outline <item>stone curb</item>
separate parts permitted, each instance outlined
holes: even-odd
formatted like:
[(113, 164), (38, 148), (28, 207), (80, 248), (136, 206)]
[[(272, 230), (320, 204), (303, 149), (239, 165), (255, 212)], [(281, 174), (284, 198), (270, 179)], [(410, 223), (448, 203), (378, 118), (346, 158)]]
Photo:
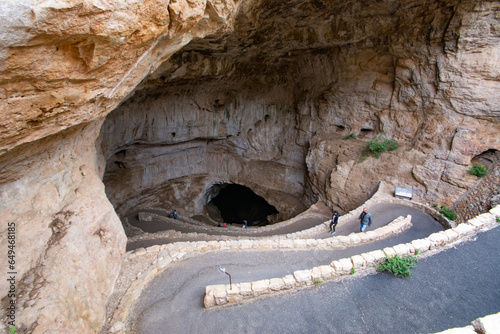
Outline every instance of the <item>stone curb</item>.
[[(154, 219), (161, 221), (175, 224), (181, 226), (193, 228), (200, 228), (207, 232), (215, 232), (219, 233), (224, 232), (227, 234), (211, 235), (204, 232), (196, 232), (184, 233), (172, 229), (154, 233), (150, 233), (142, 231), (140, 235), (129, 238), (129, 242), (134, 241), (164, 237), (188, 238), (205, 237), (209, 237), (215, 240), (242, 239), (258, 239), (269, 238), (269, 236), (252, 236), (252, 234), (273, 231), (285, 227), (303, 219), (312, 218), (324, 218), (324, 215), (316, 213), (314, 209), (309, 208), (308, 210), (288, 220), (274, 224), (256, 228), (250, 227), (244, 230), (246, 235), (242, 236), (235, 236), (231, 233), (241, 233), (243, 228), (229, 226), (224, 228), (206, 225), (198, 222), (194, 223), (175, 220), (155, 213), (142, 211), (138, 213), (139, 220), (143, 222), (151, 221)], [(296, 233), (282, 234), (281, 238), (297, 238)], [(163, 209), (153, 208), (140, 208), (144, 210), (168, 211)], [(186, 221), (195, 221), (191, 219), (182, 217)], [(324, 222), (329, 222), (329, 220)]]
[(498, 313), (479, 318), (471, 322), (472, 325), (461, 328), (454, 328), (443, 331), (435, 334), (476, 334), (480, 333), (485, 334), (491, 334), (500, 333), (500, 313)]
[[(462, 239), (475, 234), (482, 229), (489, 229), (498, 225), (495, 215), (491, 212), (479, 216), (451, 229), (434, 233), (424, 239), (418, 239), (408, 243), (394, 246), (333, 261), (328, 267), (324, 265), (307, 270), (300, 270), (284, 277), (267, 279), (255, 282), (239, 283), (234, 284), (232, 289), (227, 285), (210, 285), (206, 287), (204, 302), (205, 308), (237, 303), (264, 295), (268, 295), (286, 290), (301, 288), (329, 280), (335, 280), (351, 274), (351, 271), (359, 272), (365, 270), (374, 268), (387, 258), (397, 255), (401, 257), (409, 255), (419, 255), (434, 250), (442, 250)], [(351, 244), (362, 242), (359, 237), (364, 233), (356, 233), (349, 236)], [(241, 294), (240, 285), (251, 286), (251, 290)], [(379, 230), (386, 229), (389, 225), (376, 229)], [(400, 221), (411, 219), (410, 216)]]
[[(251, 235), (275, 230), (294, 223), (299, 220), (307, 218), (325, 218), (322, 215), (313, 213), (300, 215), (293, 218), (288, 221), (282, 223), (287, 223), (285, 224), (280, 223), (272, 225), (272, 228), (266, 228), (267, 226), (257, 228), (249, 227), (244, 230), (240, 227), (228, 227), (224, 228), (198, 225), (189, 225), (188, 223), (176, 221), (170, 218), (165, 217), (161, 215), (149, 212), (139, 212), (138, 216), (141, 222), (149, 222), (155, 219), (161, 221), (172, 223), (179, 226), (193, 228), (195, 227), (202, 228), (205, 232), (192, 232), (186, 233), (180, 232), (172, 229), (154, 233), (143, 232), (140, 236), (150, 238), (167, 237), (209, 237), (221, 239), (261, 238), (269, 238), (269, 236), (253, 236)], [(236, 236), (230, 234), (234, 233), (241, 233), (243, 230), (248, 235), (240, 236)], [(207, 232), (217, 232), (219, 233), (224, 232), (228, 234), (210, 235)], [(282, 236), (289, 238), (296, 233), (292, 233)], [(135, 241), (135, 239), (142, 239), (139, 237), (133, 237), (128, 241)]]

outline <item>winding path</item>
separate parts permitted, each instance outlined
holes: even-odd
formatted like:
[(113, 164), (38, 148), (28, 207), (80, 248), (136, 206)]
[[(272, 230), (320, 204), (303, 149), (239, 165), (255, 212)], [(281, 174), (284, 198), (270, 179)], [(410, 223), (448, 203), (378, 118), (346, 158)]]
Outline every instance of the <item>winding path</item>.
[[(184, 224), (184, 226), (176, 225), (156, 221), (145, 223), (145, 231), (155, 232), (167, 229), (175, 229), (184, 233), (189, 233), (196, 232), (209, 234), (204, 240), (209, 240), (213, 237), (223, 235), (227, 235), (233, 237), (245, 237), (249, 238), (282, 235), (302, 231), (322, 223), (328, 219), (325, 214), (322, 218), (318, 217), (311, 217), (300, 219), (291, 224), (284, 225), (274, 229), (260, 232), (252, 231), (259, 228), (250, 227), (247, 231), (241, 228), (229, 230), (221, 228), (215, 231), (209, 231), (199, 226)], [(409, 214), (413, 216), (413, 221), (425, 221), (431, 217), (414, 208), (407, 206), (395, 204), (379, 204), (370, 208), (370, 212), (374, 218), (373, 226), (368, 228), (368, 230), (383, 226), (387, 224), (399, 216), (405, 216)], [(193, 238), (185, 237), (167, 237), (129, 242), (127, 245), (127, 251), (159, 244), (165, 244), (175, 242), (189, 241)], [(347, 235), (354, 232), (359, 232), (359, 225), (355, 219), (344, 221), (341, 216), (336, 231), (336, 235)], [(414, 228), (424, 233), (423, 236), (430, 234), (427, 225), (415, 224)], [(314, 236), (317, 239), (331, 237), (329, 233), (325, 232)], [(136, 221), (134, 226), (141, 226)]]
[[(324, 217), (306, 218), (300, 220), (292, 224), (268, 231), (258, 232), (248, 232), (259, 228), (251, 227), (247, 230), (241, 228), (233, 229), (218, 228), (218, 231), (208, 231), (200, 227), (184, 225), (183, 227), (171, 226), (171, 228), (184, 233), (206, 233), (207, 236), (199, 240), (211, 240), (211, 239), (221, 235), (226, 235), (232, 237), (261, 237), (286, 234), (301, 231), (318, 225), (328, 219), (325, 215)], [(170, 237), (166, 238), (157, 238), (145, 240), (134, 241), (127, 244), (127, 251), (133, 250), (142, 247), (146, 248), (155, 245), (177, 242), (190, 241), (194, 239), (191, 237)], [(160, 222), (151, 222), (156, 225), (165, 224)]]
[[(217, 271), (222, 264), (232, 276), (234, 283), (252, 281), (273, 277), (280, 277), (295, 271), (329, 263), (333, 260), (421, 238), (443, 229), (431, 217), (415, 209), (400, 205), (390, 204), (376, 206), (370, 209), (374, 217), (374, 227), (382, 226), (400, 215), (412, 214), (413, 227), (403, 233), (380, 241), (340, 250), (222, 251), (201, 255), (178, 262), (159, 275), (150, 283), (137, 302), (133, 314), (133, 333), (142, 333), (279, 333), (402, 333), (433, 332), (452, 327), (466, 326), (472, 319), (500, 311), (499, 260), (500, 248), (497, 241), (500, 233), (500, 229), (478, 236), (485, 241), (465, 243), (456, 248), (423, 260), (414, 271), (413, 279), (402, 280), (383, 274), (325, 283), (320, 286), (293, 293), (287, 293), (250, 302), (240, 305), (208, 310), (202, 308), (205, 285), (226, 283), (228, 277)], [(338, 234), (348, 234), (358, 230), (356, 220), (338, 223)], [(492, 243), (490, 251), (485, 250), (484, 243)], [(316, 237), (328, 237), (328, 232)], [(481, 249), (469, 252), (470, 247)], [(478, 263), (477, 269), (470, 264)]]

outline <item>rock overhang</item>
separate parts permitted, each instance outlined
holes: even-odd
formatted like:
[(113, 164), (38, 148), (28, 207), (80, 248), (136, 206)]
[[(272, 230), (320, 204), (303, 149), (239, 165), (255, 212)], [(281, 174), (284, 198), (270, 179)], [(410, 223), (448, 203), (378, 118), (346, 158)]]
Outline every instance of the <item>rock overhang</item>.
[[(278, 162), (285, 166), (284, 160), (293, 160), (292, 166), (303, 166), (306, 159), (305, 151), (314, 135), (331, 132), (354, 133), (369, 139), (380, 133), (408, 142), (425, 152), (426, 145), (420, 123), (442, 111), (447, 101), (446, 92), (435, 89), (440, 80), (436, 75), (436, 65), (453, 36), (447, 29), (455, 13), (461, 13), (454, 1), (422, 1), (417, 3), (393, 1), (373, 2), (354, 1), (349, 3), (335, 1), (325, 2), (292, 1), (286, 2), (239, 2), (232, 30), (194, 39), (164, 62), (138, 85), (133, 96), (110, 115), (109, 122), (123, 124), (136, 110), (143, 115), (130, 123), (150, 123), (139, 127), (142, 135), (124, 139), (118, 146), (139, 143), (174, 145), (192, 140), (227, 141), (233, 154), (241, 156), (243, 151), (254, 148), (256, 153), (249, 159)], [(450, 142), (453, 137), (452, 126), (431, 119), (436, 128), (426, 132), (440, 132), (438, 141)], [(289, 143), (277, 153), (265, 146), (284, 140)], [(120, 149), (106, 143), (105, 157)], [(270, 134), (267, 120), (281, 121)], [(221, 179), (244, 183), (240, 177), (224, 175)], [(165, 128), (154, 125), (163, 115), (167, 117)], [(282, 151), (299, 151), (298, 156), (283, 157)], [(255, 138), (255, 132), (268, 137), (267, 145), (261, 140)], [(376, 183), (361, 191), (366, 197)], [(154, 137), (156, 133), (170, 134), (162, 138)], [(306, 202), (313, 203), (316, 196), (310, 196)], [(303, 193), (319, 192), (302, 188)], [(414, 141), (416, 136), (423, 136), (420, 142)], [(228, 150), (219, 150), (219, 154), (228, 154)], [(310, 172), (299, 168), (298, 174)], [(106, 137), (121, 138), (114, 133)], [(352, 167), (352, 159), (344, 163)], [(428, 135), (434, 142), (435, 133)], [(302, 185), (315, 182), (301, 181)], [(472, 4), (463, 5), (470, 10)], [(233, 165), (237, 171), (243, 168)], [(270, 114), (269, 106), (275, 109)]]

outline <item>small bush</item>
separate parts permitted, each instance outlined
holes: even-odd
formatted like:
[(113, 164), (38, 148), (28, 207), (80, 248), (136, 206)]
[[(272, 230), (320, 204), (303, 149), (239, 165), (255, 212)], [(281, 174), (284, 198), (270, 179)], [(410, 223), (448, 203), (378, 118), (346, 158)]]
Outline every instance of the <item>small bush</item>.
[(473, 175), (477, 176), (478, 177), (482, 177), (486, 175), (487, 175), (487, 169), (484, 165), (477, 163), (473, 166), (474, 167), (469, 168), (469, 172)]
[(500, 223), (500, 216), (497, 216), (496, 218), (496, 222), (499, 223)]
[(347, 136), (343, 138), (343, 140), (356, 139), (357, 139), (355, 135), (352, 133)]
[(441, 205), (440, 213), (442, 214), (449, 219), (453, 221), (456, 219), (456, 214), (452, 211), (449, 209), (448, 209), (443, 205), (442, 207)]
[(383, 152), (396, 150), (399, 146), (399, 145), (396, 140), (391, 139), (387, 139), (381, 136), (377, 136), (372, 140), (369, 143), (368, 149), (364, 154), (365, 157), (370, 156), (374, 156), (375, 158), (379, 158), (381, 153)]
[(384, 271), (388, 271), (392, 273), (396, 276), (402, 278), (412, 276), (410, 269), (416, 267), (417, 259), (411, 256), (407, 256), (402, 258), (397, 255), (393, 256), (395, 257), (390, 258), (386, 258), (385, 262), (381, 263), (377, 266), (377, 271), (383, 272)]
[(352, 267), (350, 273), (351, 275), (355, 274), (355, 269), (356, 268)]

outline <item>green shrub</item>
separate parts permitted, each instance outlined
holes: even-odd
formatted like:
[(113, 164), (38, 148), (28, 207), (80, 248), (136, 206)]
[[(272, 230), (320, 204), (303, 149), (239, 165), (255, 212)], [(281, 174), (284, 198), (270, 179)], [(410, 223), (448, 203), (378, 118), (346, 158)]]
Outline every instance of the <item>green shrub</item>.
[(350, 273), (351, 275), (355, 274), (355, 269), (356, 268), (352, 267)]
[(399, 146), (399, 145), (396, 140), (391, 139), (387, 139), (381, 136), (377, 136), (372, 140), (369, 143), (368, 149), (364, 154), (365, 157), (370, 156), (374, 156), (375, 158), (379, 158), (381, 153), (383, 152), (396, 150)]
[(496, 222), (499, 223), (500, 223), (500, 216), (497, 216), (496, 218)]
[(397, 255), (393, 256), (395, 257), (390, 258), (386, 258), (385, 262), (381, 263), (377, 266), (377, 271), (383, 272), (384, 271), (388, 271), (392, 273), (396, 276), (402, 278), (412, 276), (410, 269), (416, 267), (417, 259), (411, 256), (407, 256), (402, 258)]
[(456, 214), (452, 211), (451, 210), (446, 208), (444, 205), (442, 205), (440, 211), (441, 215), (442, 214), (449, 219), (453, 221), (456, 219)]
[(323, 280), (319, 279), (315, 279), (314, 281), (314, 285), (317, 285), (315, 286), (320, 285), (323, 283)]
[(355, 135), (352, 133), (347, 136), (343, 138), (343, 140), (356, 139), (357, 139)]
[(473, 166), (474, 167), (469, 168), (469, 172), (474, 175), (480, 177), (482, 177), (486, 175), (487, 173), (487, 169), (484, 165), (477, 163)]

